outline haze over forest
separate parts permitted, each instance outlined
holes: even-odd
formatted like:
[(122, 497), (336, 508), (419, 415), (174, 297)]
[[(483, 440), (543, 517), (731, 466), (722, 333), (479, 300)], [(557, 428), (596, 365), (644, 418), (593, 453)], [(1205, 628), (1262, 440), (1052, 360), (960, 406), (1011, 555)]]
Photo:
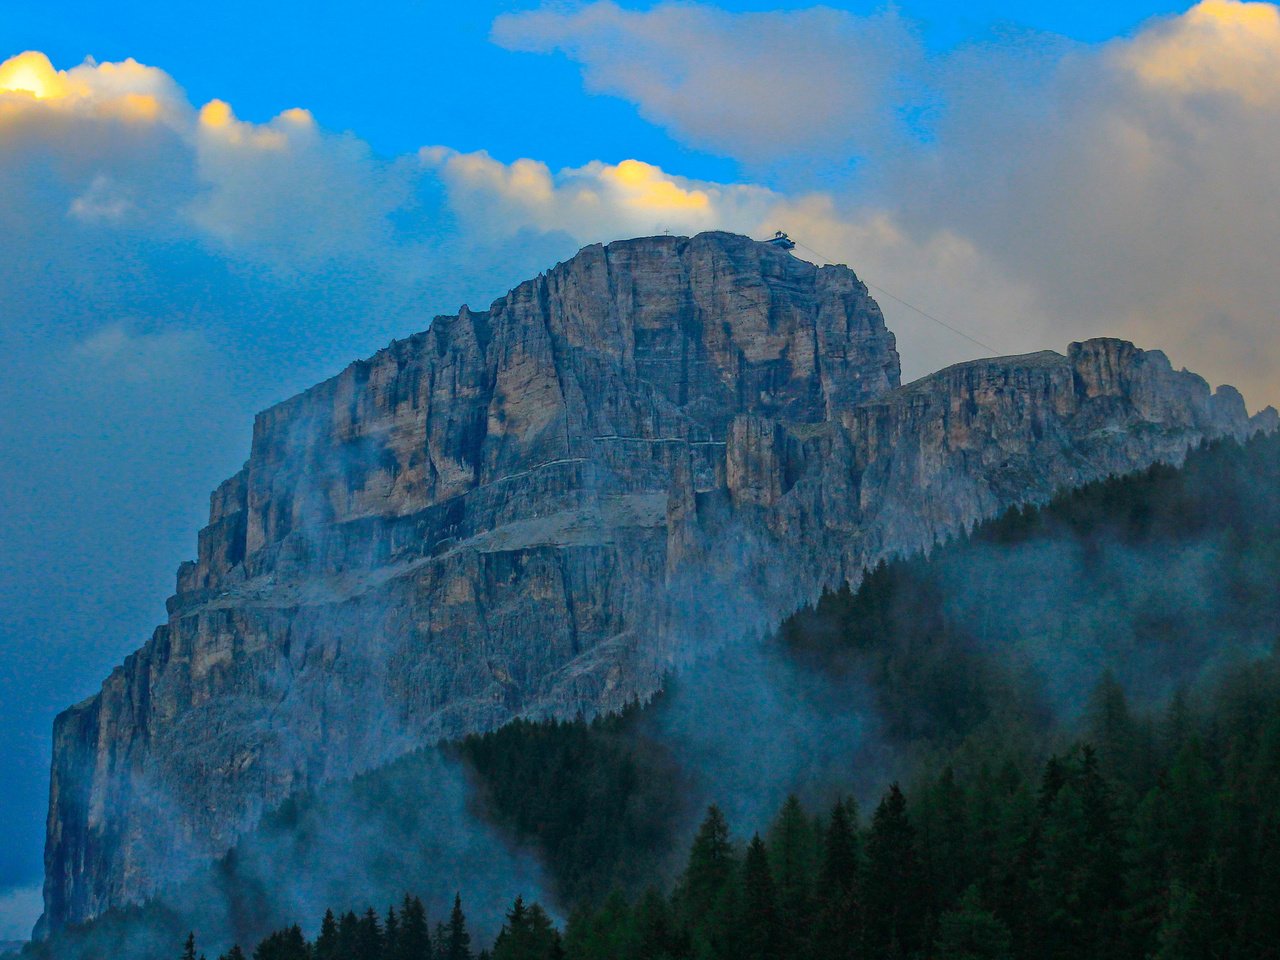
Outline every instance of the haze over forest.
[(469, 303), (476, 310), (591, 243), (725, 229), (762, 239), (787, 229), (802, 260), (849, 264), (881, 307), (909, 382), (958, 361), (1052, 349), (1096, 336), (1123, 337), (1244, 394), (1249, 414), (1280, 399), (1273, 370), (1280, 332), (1274, 264), (1280, 102), (1280, 7), (1260, 2), (1065, 4), (866, 4), (814, 7), (794, 2), (507, 4), (388, 4), (371, 11), (228, 2), (199, 12), (199, 29), (152, 0), (103, 5), (67, 0), (7, 12), (0, 45), (0, 339), (7, 363), (0, 385), (0, 704), (0, 823), (0, 939), (25, 939), (39, 912), (53, 714), (84, 698), (163, 621), (177, 563), (194, 556), (209, 492), (245, 462), (254, 415)]

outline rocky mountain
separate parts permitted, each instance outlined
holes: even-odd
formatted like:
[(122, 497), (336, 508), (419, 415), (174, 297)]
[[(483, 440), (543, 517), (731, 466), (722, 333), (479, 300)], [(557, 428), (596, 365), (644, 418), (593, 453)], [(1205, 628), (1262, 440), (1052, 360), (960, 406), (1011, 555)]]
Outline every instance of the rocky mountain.
[(1112, 339), (1073, 344), (1065, 356), (1050, 352), (965, 363), (901, 387), (894, 339), (863, 283), (845, 266), (816, 267), (768, 245), (720, 232), (690, 238), (656, 237), (592, 246), (478, 312), (463, 309), (256, 418), (249, 462), (215, 491), (196, 560), (182, 565), (166, 624), (104, 682), (101, 692), (56, 719), (46, 858), (44, 933), (147, 896), (224, 850), (269, 807), (294, 791), (379, 765), (425, 741), (495, 727), (515, 716), (561, 716), (612, 709), (653, 692), (666, 672), (701, 652), (763, 627), (879, 557), (919, 547), (1016, 502), (1044, 500), (1058, 488), (1181, 456), (1203, 438), (1274, 426), (1275, 415), (1250, 421), (1239, 393), (1172, 369), (1164, 355)]

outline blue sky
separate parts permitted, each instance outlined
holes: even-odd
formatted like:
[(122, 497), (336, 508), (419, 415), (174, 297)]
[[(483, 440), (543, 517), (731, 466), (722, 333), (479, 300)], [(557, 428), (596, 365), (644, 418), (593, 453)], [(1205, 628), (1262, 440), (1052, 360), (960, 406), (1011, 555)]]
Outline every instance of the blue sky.
[[(639, 156), (663, 166), (678, 164), (688, 176), (717, 177), (733, 170), (732, 160), (689, 151), (637, 117), (633, 108), (617, 99), (583, 97), (577, 68), (564, 59), (513, 55), (487, 42), (494, 16), (536, 4), (407, 2), (295, 4), (230, 0), (206, 7), (195, 17), (173, 4), (66, 2), (22, 5), (6, 15), (2, 36), (5, 50), (41, 49), (61, 66), (76, 63), (89, 53), (101, 60), (135, 59), (170, 70), (198, 104), (218, 96), (233, 103), (242, 117), (262, 121), (293, 105), (307, 106), (327, 128), (353, 130), (383, 153), (402, 153), (429, 143), (447, 143), (461, 150), (485, 149), (504, 160), (533, 155), (558, 168), (591, 160)], [(1179, 12), (1185, 5), (1170, 3), (987, 3), (906, 2), (898, 6), (932, 49), (944, 49), (1009, 28), (1052, 32), (1083, 41), (1099, 41), (1132, 31), (1151, 16)], [(813, 4), (782, 1), (716, 4), (730, 11), (799, 10)], [(832, 4), (862, 14), (884, 9), (882, 4)]]
[[(0, 341), (7, 363), (0, 401), (0, 764), (7, 774), (0, 796), (0, 940), (31, 923), (39, 878), (50, 725), (56, 711), (86, 696), (161, 620), (177, 563), (192, 554), (211, 488), (243, 461), (254, 413), (466, 302), (478, 307), (586, 243), (644, 233), (724, 228), (760, 235), (782, 226), (807, 243), (806, 257), (846, 261), (862, 276), (1012, 354), (1108, 333), (1160, 348), (1213, 381), (1240, 384), (1253, 408), (1280, 399), (1276, 384), (1280, 170), (1280, 12), (1270, 3), (910, 3), (818, 8), (796, 3), (504, 5), (408, 2), (167, 4), (51, 2), (7, 9), (0, 31)], [(886, 300), (908, 376), (973, 356), (974, 346)]]

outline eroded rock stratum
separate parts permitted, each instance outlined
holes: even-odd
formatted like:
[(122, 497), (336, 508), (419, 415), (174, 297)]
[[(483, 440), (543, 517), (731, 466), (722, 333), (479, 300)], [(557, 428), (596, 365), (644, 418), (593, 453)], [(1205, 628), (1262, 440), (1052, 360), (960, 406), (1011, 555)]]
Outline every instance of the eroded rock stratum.
[(257, 417), (248, 463), (214, 492), (195, 561), (182, 565), (166, 623), (106, 680), (100, 692), (57, 718), (47, 839), (44, 932), (145, 897), (221, 851), (287, 793), (375, 766), (425, 741), (494, 727), (517, 715), (560, 716), (611, 709), (653, 692), (667, 670), (771, 622), (881, 556), (918, 547), (1015, 502), (1045, 499), (1058, 488), (1180, 457), (1199, 439), (1254, 430), (1238, 392), (1172, 369), (1164, 356), (1114, 339), (1072, 344), (1066, 356), (1050, 352), (965, 363), (901, 387), (895, 341), (865, 286), (845, 266), (816, 267), (775, 248), (727, 233), (656, 237), (592, 246), (478, 312), (464, 309)]

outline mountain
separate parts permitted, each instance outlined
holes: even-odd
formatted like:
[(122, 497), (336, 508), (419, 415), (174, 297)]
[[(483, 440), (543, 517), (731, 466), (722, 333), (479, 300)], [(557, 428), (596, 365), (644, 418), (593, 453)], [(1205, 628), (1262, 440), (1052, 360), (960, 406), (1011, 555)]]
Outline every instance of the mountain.
[(887, 555), (915, 550), (1015, 503), (1044, 501), (1057, 489), (1183, 457), (1189, 445), (1273, 426), (1275, 415), (1251, 422), (1238, 392), (1172, 369), (1163, 354), (1107, 338), (1071, 345), (1066, 357), (1052, 352), (965, 363), (901, 387), (894, 339), (864, 285), (844, 266), (817, 267), (747, 238), (712, 232), (691, 238), (656, 237), (592, 246), (478, 312), (465, 309), (257, 417), (247, 465), (215, 491), (196, 560), (181, 566), (167, 621), (94, 695), (56, 718), (41, 935), (155, 893), (221, 853), (286, 795), (374, 767), (429, 741), (495, 728), (513, 717), (562, 717), (617, 709), (654, 692), (670, 669), (764, 627)]
[[(787, 863), (788, 836), (807, 836), (812, 819), (854, 799), (866, 814), (899, 782), (915, 829), (914, 855), (930, 880), (918, 896), (926, 938), (936, 938), (972, 883), (1014, 938), (1017, 956), (1153, 956), (1156, 945), (1185, 924), (1188, 893), (1217, 919), (1194, 935), (1218, 942), (1209, 955), (1263, 957), (1273, 943), (1280, 840), (1272, 799), (1280, 782), (1280, 596), (1273, 587), (1280, 572), (1280, 434), (1197, 447), (1179, 469), (1163, 465), (1073, 490), (1038, 508), (1017, 508), (929, 551), (875, 566), (853, 591), (846, 586), (785, 619), (777, 631), (701, 659), (646, 704), (586, 721), (514, 721), (493, 732), (414, 752), (368, 774), (293, 796), (238, 841), (226, 857), (144, 906), (111, 912), (84, 927), (63, 929), (28, 953), (35, 960), (166, 960), (192, 930), (209, 956), (323, 914), (400, 903), (406, 890), (423, 899), (429, 917), (446, 917), (460, 889), (477, 946), (491, 943), (513, 899), (539, 900), (567, 920), (565, 950), (570, 960), (649, 958), (661, 951), (637, 948), (625, 931), (629, 910), (668, 913), (671, 957), (704, 956), (688, 940), (707, 915), (682, 904), (684, 854), (709, 803), (722, 809), (740, 854), (754, 830), (766, 837), (774, 867)], [(807, 942), (813, 921), (782, 924), (796, 957), (883, 956), (870, 944), (859, 952), (856, 908), (840, 948)], [(1105, 828), (1115, 874), (1087, 882), (1071, 864), (1087, 847), (1081, 829)], [(1079, 802), (1046, 802), (1087, 768), (1095, 757), (1088, 794), (1105, 800), (1105, 817), (1081, 825)], [(859, 887), (882, 903), (904, 900), (865, 873)], [(810, 854), (799, 909), (824, 883)], [(1109, 950), (1087, 940), (1117, 932), (1126, 932)], [(743, 950), (730, 942), (711, 955), (737, 959)], [(1104, 901), (1076, 902), (1092, 888)]]

